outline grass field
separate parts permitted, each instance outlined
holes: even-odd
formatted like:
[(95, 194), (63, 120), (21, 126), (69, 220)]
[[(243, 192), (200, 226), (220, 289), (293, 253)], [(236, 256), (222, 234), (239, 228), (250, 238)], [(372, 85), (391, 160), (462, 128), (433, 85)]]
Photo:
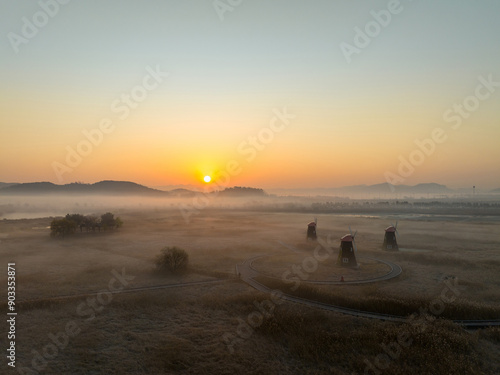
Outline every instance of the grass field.
[[(419, 319), (400, 324), (350, 317), (280, 301), (272, 304), (268, 295), (258, 292), (240, 281), (235, 275), (235, 265), (257, 255), (270, 255), (255, 262), (255, 267), (274, 279), (265, 280), (273, 287), (288, 291), (280, 279), (283, 272), (312, 254), (315, 244), (305, 242), (306, 223), (311, 219), (309, 214), (248, 212), (243, 210), (203, 210), (188, 222), (174, 209), (124, 210), (118, 213), (125, 224), (120, 230), (93, 234), (80, 233), (64, 239), (49, 238), (50, 218), (0, 221), (0, 259), (6, 271), (7, 262), (16, 262), (16, 291), (18, 314), (16, 322), (16, 370), (10, 370), (4, 362), (1, 373), (52, 374), (266, 374), (270, 373), (317, 374), (500, 374), (500, 331), (497, 327), (468, 333), (445, 318), (462, 318), (500, 317), (500, 282), (499, 223), (495, 221), (461, 220), (442, 218), (399, 220), (400, 246), (407, 250), (395, 253), (382, 251), (383, 229), (390, 224), (390, 218), (334, 215), (318, 215), (318, 236), (336, 240), (348, 231), (347, 225), (358, 230), (357, 243), (359, 255), (389, 260), (402, 266), (404, 272), (394, 280), (361, 286), (301, 285), (297, 292), (305, 296), (391, 313), (417, 313), (441, 294), (447, 280), (457, 280), (458, 295), (435, 320), (431, 315), (419, 315)], [(178, 275), (161, 275), (154, 271), (154, 259), (164, 245), (185, 248), (190, 257), (189, 271)], [(351, 277), (384, 274), (384, 265), (367, 262), (357, 271), (343, 271), (327, 260), (310, 275), (311, 280), (334, 279), (340, 274)], [(121, 288), (125, 291), (142, 286), (184, 283), (223, 278), (223, 283), (115, 294), (109, 294), (110, 288)], [(81, 293), (89, 295), (58, 300), (53, 297)], [(0, 333), (6, 345), (7, 326), (3, 325)], [(0, 282), (6, 286), (8, 274), (3, 272)], [(292, 245), (298, 252), (285, 248), (279, 241)]]

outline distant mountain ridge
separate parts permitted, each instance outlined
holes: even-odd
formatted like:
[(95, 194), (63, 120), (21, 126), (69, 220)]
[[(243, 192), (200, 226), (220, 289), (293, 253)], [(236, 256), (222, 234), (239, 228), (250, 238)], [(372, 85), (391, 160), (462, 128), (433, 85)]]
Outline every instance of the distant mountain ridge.
[[(198, 192), (186, 189), (176, 189), (168, 191), (159, 190), (147, 187), (133, 182), (125, 181), (117, 181), (105, 180), (93, 184), (79, 183), (74, 183), (59, 185), (49, 182), (42, 182), (11, 184), (0, 183), (0, 195), (36, 195), (59, 194), (90, 195), (114, 195), (116, 196), (135, 195), (157, 197), (190, 197), (195, 196)], [(233, 187), (224, 189), (219, 192), (222, 196), (232, 197), (245, 196), (264, 196), (267, 194), (261, 189), (246, 187)]]
[(0, 189), (11, 186), (19, 184), (17, 183), (6, 183), (0, 182)]
[[(184, 197), (190, 197), (199, 193), (194, 189), (176, 187), (170, 190), (160, 190), (128, 181), (119, 181), (105, 180), (93, 184), (79, 183), (74, 183), (59, 185), (49, 182), (17, 183), (0, 183), (0, 195), (27, 195), (50, 194), (73, 194), (130, 195)], [(409, 185), (393, 185), (385, 183), (370, 185), (356, 185), (333, 188), (299, 189), (270, 189), (269, 192), (280, 195), (357, 196), (365, 196), (424, 195), (428, 194), (437, 195), (443, 195), (461, 193), (463, 189), (453, 190), (444, 185), (435, 183), (421, 183), (413, 186)], [(263, 189), (244, 187), (230, 187), (219, 192), (221, 196), (229, 197), (240, 196), (263, 196), (267, 194)], [(486, 192), (493, 194), (500, 194), (500, 188)]]
[(62, 185), (57, 185), (50, 182), (44, 182), (24, 183), (12, 185), (2, 188), (0, 185), (0, 194), (5, 195), (56, 194), (91, 194), (136, 195), (165, 196), (169, 194), (168, 192), (152, 189), (148, 187), (131, 182), (125, 181), (113, 181), (107, 180), (91, 184), (77, 183), (73, 183)]
[(219, 193), (222, 196), (230, 197), (249, 196), (264, 196), (268, 195), (264, 192), (264, 190), (256, 188), (244, 187), (235, 186), (235, 187), (225, 189)]
[(379, 183), (381, 184), (367, 185), (356, 185), (333, 188), (301, 189), (276, 189), (276, 190), (289, 193), (289, 194), (300, 193), (305, 194), (314, 192), (315, 195), (334, 195), (339, 196), (362, 195), (382, 195), (407, 194), (405, 195), (431, 194), (440, 195), (451, 194), (456, 191), (447, 187), (447, 186), (435, 183), (421, 183), (413, 186), (409, 185), (394, 185), (387, 183)]

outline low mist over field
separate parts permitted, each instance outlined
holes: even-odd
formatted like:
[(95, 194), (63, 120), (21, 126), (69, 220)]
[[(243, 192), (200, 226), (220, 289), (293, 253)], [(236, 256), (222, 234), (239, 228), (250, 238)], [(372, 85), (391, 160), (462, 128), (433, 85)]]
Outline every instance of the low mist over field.
[[(482, 193), (459, 192), (436, 184), (423, 184), (413, 187), (394, 186), (399, 190), (391, 192), (392, 185), (372, 186), (362, 186), (315, 190), (282, 190), (285, 194), (275, 191), (271, 193), (259, 188), (215, 186), (203, 189), (191, 189), (182, 188), (159, 190), (130, 182), (116, 181), (103, 181), (95, 184), (74, 184), (60, 185), (48, 183), (37, 183), (15, 184), (5, 187), (0, 187), (0, 218), (34, 218), (42, 216), (63, 216), (69, 212), (88, 214), (103, 208), (119, 210), (142, 209), (146, 210), (175, 209), (187, 213), (207, 208), (242, 208), (254, 210), (265, 210), (337, 213), (355, 213), (382, 212), (396, 214), (414, 214), (425, 213), (428, 208), (436, 208), (447, 214), (461, 214), (496, 215), (500, 213), (500, 195), (494, 192)], [(442, 194), (445, 190), (449, 194)]]

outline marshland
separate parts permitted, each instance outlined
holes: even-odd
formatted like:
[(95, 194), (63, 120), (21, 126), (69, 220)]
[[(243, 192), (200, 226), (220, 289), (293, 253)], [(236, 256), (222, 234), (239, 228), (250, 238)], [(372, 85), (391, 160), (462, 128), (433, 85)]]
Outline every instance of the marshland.
[[(499, 371), (498, 352), (500, 345), (500, 328), (465, 329), (451, 320), (500, 319), (500, 290), (498, 241), (500, 230), (498, 217), (458, 215), (449, 217), (430, 211), (424, 217), (393, 214), (348, 215), (341, 213), (295, 212), (219, 205), (199, 210), (186, 219), (179, 207), (163, 206), (120, 207), (116, 205), (110, 208), (123, 220), (123, 227), (99, 232), (77, 232), (63, 238), (50, 236), (51, 218), (1, 220), (1, 263), (16, 262), (17, 368), (22, 373), (60, 374), (70, 371), (74, 374), (252, 373), (383, 374), (417, 373), (424, 374), (494, 373)], [(353, 309), (407, 317), (406, 322), (400, 323), (349, 316), (283, 300), (272, 301), (270, 295), (256, 290), (241, 280), (235, 272), (235, 266), (258, 255), (254, 265), (259, 282), (282, 293)], [(313, 216), (318, 219), (317, 238), (332, 241), (333, 256), (321, 260), (295, 287), (282, 275), (313, 255), (318, 243), (306, 239), (307, 224)], [(158, 273), (154, 263), (161, 249), (169, 246), (184, 249), (190, 258), (188, 268), (180, 272)], [(349, 232), (349, 226), (358, 231), (356, 237), (359, 269), (346, 269), (336, 262), (340, 237)], [(372, 259), (385, 260), (399, 265), (403, 272), (395, 279), (358, 285), (316, 284), (309, 281), (338, 281), (341, 275), (346, 281), (374, 277), (388, 272), (385, 265)], [(385, 227), (397, 220), (399, 252), (381, 250)], [(438, 306), (436, 302), (443, 293), (449, 298)], [(65, 333), (69, 323), (72, 335)], [(0, 281), (7, 283), (6, 272)]]

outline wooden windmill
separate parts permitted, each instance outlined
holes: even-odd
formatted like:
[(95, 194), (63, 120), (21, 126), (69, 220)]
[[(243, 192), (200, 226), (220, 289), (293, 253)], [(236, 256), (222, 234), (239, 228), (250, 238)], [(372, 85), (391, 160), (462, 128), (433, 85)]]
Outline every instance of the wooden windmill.
[(355, 268), (359, 267), (356, 258), (357, 253), (357, 249), (355, 241), (355, 237), (357, 233), (357, 231), (353, 234), (350, 227), (349, 228), (350, 234), (347, 234), (342, 237), (337, 261), (337, 265), (344, 267)]
[(316, 228), (317, 226), (317, 219), (316, 217), (314, 221), (309, 223), (307, 229), (307, 234), (306, 239), (309, 240), (309, 239), (316, 240), (317, 238)]
[(384, 239), (382, 247), (383, 250), (394, 251), (398, 251), (399, 249), (397, 241), (397, 237), (398, 233), (397, 228), (397, 223), (396, 221), (396, 225), (392, 225), (386, 228), (385, 231)]

